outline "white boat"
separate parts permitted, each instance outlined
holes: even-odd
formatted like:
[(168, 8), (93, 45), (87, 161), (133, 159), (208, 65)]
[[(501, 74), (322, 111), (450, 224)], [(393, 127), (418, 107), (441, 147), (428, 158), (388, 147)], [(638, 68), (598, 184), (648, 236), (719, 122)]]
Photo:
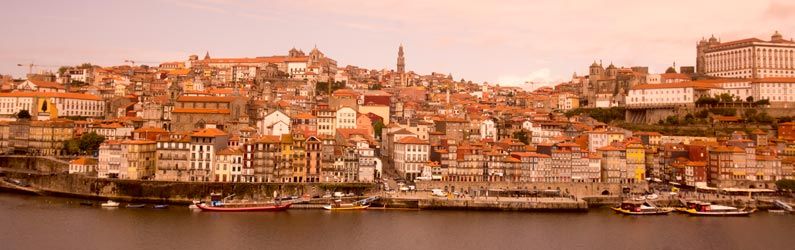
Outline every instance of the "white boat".
[(203, 202), (196, 200), (192, 201), (192, 204), (187, 207), (190, 209), (201, 209), (198, 206), (198, 204), (204, 203)]
[(646, 195), (645, 198), (649, 200), (654, 200), (658, 198), (658, 195), (656, 194), (648, 194), (650, 195)]
[(101, 207), (108, 208), (114, 208), (119, 207), (120, 203), (112, 201), (113, 200), (109, 200), (106, 202), (101, 204)]
[(735, 207), (726, 206), (707, 203), (694, 203), (692, 208), (684, 210), (687, 214), (698, 216), (747, 216), (756, 211), (756, 209), (739, 209)]

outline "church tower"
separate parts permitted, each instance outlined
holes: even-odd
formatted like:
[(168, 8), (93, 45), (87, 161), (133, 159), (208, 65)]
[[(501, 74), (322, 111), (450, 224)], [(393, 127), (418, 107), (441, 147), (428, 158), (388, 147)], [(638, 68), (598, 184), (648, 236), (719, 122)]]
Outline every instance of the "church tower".
[(401, 86), (406, 86), (405, 67), (405, 61), (403, 48), (402, 43), (399, 48), (397, 62), (397, 74), (399, 75), (400, 85)]

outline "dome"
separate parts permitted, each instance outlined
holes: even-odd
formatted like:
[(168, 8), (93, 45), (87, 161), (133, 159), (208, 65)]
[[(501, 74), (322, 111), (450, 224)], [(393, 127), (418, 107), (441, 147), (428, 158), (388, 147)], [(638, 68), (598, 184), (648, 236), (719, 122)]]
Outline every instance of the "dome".
[(592, 65), (589, 67), (599, 67), (600, 65), (595, 62), (597, 61), (594, 61)]

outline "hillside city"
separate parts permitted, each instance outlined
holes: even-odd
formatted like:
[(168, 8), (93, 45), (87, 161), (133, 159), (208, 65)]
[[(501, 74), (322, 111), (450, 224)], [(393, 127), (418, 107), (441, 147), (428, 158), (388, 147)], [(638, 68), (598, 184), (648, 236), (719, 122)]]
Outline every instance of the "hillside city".
[(628, 184), (662, 182), (684, 187), (776, 189), (776, 181), (795, 179), (795, 110), (795, 42), (774, 31), (770, 38), (751, 38), (724, 42), (714, 37), (696, 40), (696, 65), (654, 70), (643, 66), (619, 66), (597, 60), (582, 63), (583, 73), (574, 73), (569, 81), (534, 89), (473, 82), (446, 73), (409, 71), (410, 47), (398, 46), (395, 69), (368, 69), (351, 65), (343, 66), (316, 47), (307, 52), (293, 47), (284, 54), (241, 58), (219, 58), (209, 52), (151, 66), (129, 60), (120, 66), (100, 66), (87, 63), (44, 72), (37, 64), (19, 64), (30, 72), (24, 80), (2, 75), (0, 82), (0, 154), (52, 157), (69, 161), (69, 174), (133, 180), (195, 182), (355, 183), (370, 183), (397, 180), (405, 182), (476, 183), (609, 183)]

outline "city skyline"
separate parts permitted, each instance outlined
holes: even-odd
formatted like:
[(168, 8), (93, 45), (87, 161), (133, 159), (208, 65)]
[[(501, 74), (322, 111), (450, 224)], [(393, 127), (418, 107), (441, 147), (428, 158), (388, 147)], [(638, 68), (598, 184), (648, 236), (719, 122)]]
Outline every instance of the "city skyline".
[[(341, 66), (353, 65), (377, 69), (395, 69), (396, 48), (403, 43), (406, 55), (406, 70), (426, 74), (434, 71), (473, 81), (515, 85), (526, 81), (553, 84), (570, 79), (571, 73), (586, 74), (587, 66), (594, 60), (624, 66), (648, 66), (651, 72), (661, 72), (671, 64), (695, 66), (695, 44), (703, 37), (714, 35), (724, 41), (755, 37), (764, 39), (777, 30), (788, 40), (795, 34), (795, 29), (781, 24), (794, 18), (787, 15), (795, 6), (781, 2), (717, 4), (710, 2), (693, 4), (686, 8), (681, 1), (664, 5), (614, 2), (560, 3), (555, 2), (482, 4), (461, 4), (437, 2), (424, 5), (397, 2), (363, 3), (348, 2), (342, 3), (227, 1), (146, 1), (139, 3), (112, 3), (80, 1), (67, 3), (12, 2), (1, 13), (0, 20), (12, 24), (5, 34), (18, 39), (3, 39), (0, 54), (0, 72), (20, 77), (28, 70), (16, 64), (71, 65), (88, 62), (105, 66), (125, 64), (124, 60), (132, 60), (152, 65), (167, 61), (184, 60), (191, 54), (203, 55), (207, 50), (214, 57), (251, 57), (284, 54), (292, 47), (308, 50), (316, 45), (327, 54), (338, 59)], [(642, 12), (649, 9), (678, 14), (647, 16)], [(527, 25), (545, 22), (552, 25)]]

